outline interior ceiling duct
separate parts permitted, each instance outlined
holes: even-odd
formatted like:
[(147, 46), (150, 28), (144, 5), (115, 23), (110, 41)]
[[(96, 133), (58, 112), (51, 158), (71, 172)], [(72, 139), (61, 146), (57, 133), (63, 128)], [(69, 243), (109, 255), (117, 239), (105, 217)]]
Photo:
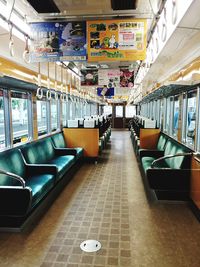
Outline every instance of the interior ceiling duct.
[(60, 13), (60, 11), (56, 5), (53, 0), (47, 0), (43, 1), (39, 0), (27, 0), (32, 7), (39, 13)]
[(111, 0), (111, 6), (113, 10), (125, 10), (136, 9), (137, 0)]

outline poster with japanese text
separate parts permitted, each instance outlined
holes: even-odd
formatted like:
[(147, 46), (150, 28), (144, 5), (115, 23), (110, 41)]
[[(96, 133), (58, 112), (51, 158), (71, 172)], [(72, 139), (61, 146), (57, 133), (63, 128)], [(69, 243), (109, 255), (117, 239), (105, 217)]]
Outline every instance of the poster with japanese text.
[(98, 84), (102, 86), (106, 85), (106, 86), (110, 88), (113, 87), (115, 88), (120, 86), (120, 69), (99, 69), (98, 72)]
[(129, 61), (144, 60), (146, 57), (146, 34), (147, 28), (145, 19), (123, 19), (121, 20), (112, 20), (90, 21), (87, 22), (87, 29), (88, 51), (88, 61)]

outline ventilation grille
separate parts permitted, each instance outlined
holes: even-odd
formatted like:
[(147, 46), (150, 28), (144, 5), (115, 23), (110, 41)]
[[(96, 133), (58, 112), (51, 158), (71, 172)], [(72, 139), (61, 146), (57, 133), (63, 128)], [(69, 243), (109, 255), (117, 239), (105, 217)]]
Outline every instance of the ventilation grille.
[(60, 11), (56, 5), (53, 0), (47, 0), (43, 1), (39, 0), (27, 0), (34, 9), (39, 13), (60, 13)]
[(136, 4), (137, 0), (111, 0), (111, 6), (113, 10), (125, 10), (136, 9)]

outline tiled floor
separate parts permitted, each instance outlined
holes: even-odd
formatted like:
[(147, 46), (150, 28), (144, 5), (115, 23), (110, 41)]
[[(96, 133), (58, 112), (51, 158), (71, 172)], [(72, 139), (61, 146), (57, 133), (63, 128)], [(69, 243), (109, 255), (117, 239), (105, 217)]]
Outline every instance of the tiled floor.
[[(23, 234), (0, 234), (0, 267), (59, 267), (63, 266), (78, 267), (90, 267), (117, 266), (136, 267), (140, 266), (157, 267), (179, 267), (200, 266), (200, 225), (186, 204), (167, 204), (149, 203), (146, 198), (140, 174), (131, 144), (128, 131), (113, 131), (110, 145), (103, 153), (97, 165), (87, 163), (82, 167), (51, 207), (31, 233)], [(82, 252), (79, 247), (80, 243), (86, 239), (98, 239), (102, 245), (102, 249), (95, 253)]]

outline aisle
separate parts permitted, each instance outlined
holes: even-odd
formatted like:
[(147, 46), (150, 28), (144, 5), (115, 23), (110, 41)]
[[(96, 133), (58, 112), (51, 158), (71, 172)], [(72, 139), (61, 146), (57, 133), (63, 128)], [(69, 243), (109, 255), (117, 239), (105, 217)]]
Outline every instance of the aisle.
[[(84, 165), (54, 203), (30, 234), (0, 234), (0, 267), (7, 267), (62, 267), (90, 267), (117, 266), (136, 267), (140, 266), (157, 267), (179, 267), (200, 266), (200, 224), (185, 204), (165, 204), (151, 203), (147, 201), (137, 163), (133, 151), (128, 131), (113, 131), (111, 141), (107, 148), (103, 153), (97, 165), (89, 163)], [(98, 253), (83, 253), (79, 248), (80, 243), (86, 239), (96, 239), (101, 242), (102, 248)]]

